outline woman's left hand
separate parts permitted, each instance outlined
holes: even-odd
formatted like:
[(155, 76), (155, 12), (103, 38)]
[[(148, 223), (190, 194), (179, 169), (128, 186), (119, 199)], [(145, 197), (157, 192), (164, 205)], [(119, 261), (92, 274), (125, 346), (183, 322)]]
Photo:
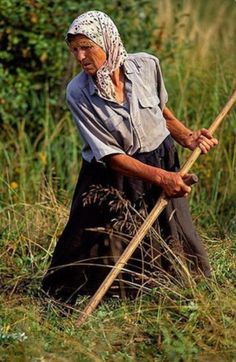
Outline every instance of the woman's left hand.
[(193, 150), (197, 147), (198, 147), (200, 148), (203, 154), (207, 154), (210, 149), (218, 144), (218, 140), (212, 136), (210, 132), (206, 129), (202, 129), (195, 131), (193, 131), (190, 135), (186, 137), (185, 143), (185, 147), (190, 148), (188, 149)]

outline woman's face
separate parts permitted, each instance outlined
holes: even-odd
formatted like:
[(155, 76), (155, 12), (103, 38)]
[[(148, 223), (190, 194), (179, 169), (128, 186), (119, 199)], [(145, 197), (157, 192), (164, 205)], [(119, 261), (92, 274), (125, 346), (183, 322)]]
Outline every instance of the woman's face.
[(86, 73), (93, 76), (104, 63), (106, 60), (106, 54), (103, 49), (87, 37), (83, 35), (76, 35), (70, 42), (69, 46), (71, 51)]

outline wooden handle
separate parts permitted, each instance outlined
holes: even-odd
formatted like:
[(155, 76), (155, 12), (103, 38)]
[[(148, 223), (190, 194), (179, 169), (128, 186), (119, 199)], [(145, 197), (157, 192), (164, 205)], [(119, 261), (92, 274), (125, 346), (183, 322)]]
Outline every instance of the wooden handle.
[[(149, 230), (157, 218), (166, 206), (168, 204), (168, 200), (164, 193), (162, 193), (159, 199), (154, 207), (151, 212), (141, 226), (136, 234), (132, 239), (119, 259), (105, 279), (88, 304), (84, 310), (81, 314), (77, 322), (78, 327), (83, 324), (88, 317), (93, 311), (100, 302), (103, 297), (112, 284), (113, 282), (134, 252)], [(209, 130), (213, 134), (231, 108), (236, 101), (236, 91), (235, 91), (209, 129)], [(196, 161), (201, 152), (200, 148), (198, 146), (192, 153), (181, 169), (180, 171), (182, 176), (186, 175), (195, 161)]]
[(159, 215), (168, 203), (166, 196), (163, 193), (159, 200), (154, 207), (151, 212), (148, 216), (145, 221), (141, 226), (136, 234), (133, 238), (129, 243), (125, 250), (103, 282), (81, 314), (77, 322), (78, 328), (82, 324), (93, 311), (99, 303), (113, 282), (134, 252), (155, 221), (157, 217), (156, 215)]
[(189, 174), (183, 177), (184, 183), (188, 185), (189, 186), (190, 186), (197, 183), (198, 181), (198, 176), (195, 174)]

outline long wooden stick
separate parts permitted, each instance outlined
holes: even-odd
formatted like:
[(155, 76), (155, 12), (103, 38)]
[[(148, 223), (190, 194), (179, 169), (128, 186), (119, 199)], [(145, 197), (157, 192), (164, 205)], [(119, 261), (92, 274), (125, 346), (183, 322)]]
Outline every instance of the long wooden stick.
[[(84, 323), (85, 321), (94, 310), (108, 290), (117, 276), (125, 265), (156, 220), (168, 203), (168, 199), (163, 193), (148, 216), (141, 226), (138, 231), (129, 244), (101, 285), (97, 291), (91, 299), (88, 304), (84, 310), (81, 314), (77, 322), (78, 327)], [(233, 105), (236, 101), (236, 90), (230, 98), (218, 116), (212, 124), (209, 129), (212, 135), (220, 124)], [(183, 177), (190, 169), (201, 153), (201, 150), (198, 146), (192, 153), (181, 169), (180, 172)]]

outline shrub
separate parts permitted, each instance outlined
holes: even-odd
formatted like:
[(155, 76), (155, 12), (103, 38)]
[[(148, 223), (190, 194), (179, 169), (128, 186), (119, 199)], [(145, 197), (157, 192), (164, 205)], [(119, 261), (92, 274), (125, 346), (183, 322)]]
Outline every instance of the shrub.
[(133, 0), (121, 1), (116, 0), (112, 2), (108, 0), (103, 1), (85, 0), (79, 2), (74, 0), (66, 1), (58, 0), (57, 2), (40, 0), (5, 0), (0, 3), (1, 18), (0, 23), (0, 56), (1, 60), (0, 73), (0, 102), (1, 106), (0, 115), (2, 123), (14, 126), (20, 121), (24, 119), (30, 134), (36, 136), (43, 121), (45, 110), (45, 94), (49, 101), (50, 108), (57, 121), (62, 113), (64, 105), (64, 91), (66, 84), (74, 72), (75, 66), (64, 41), (65, 33), (73, 19), (81, 13), (93, 9), (105, 11), (113, 18), (119, 29), (129, 51), (140, 50), (140, 39), (142, 39), (142, 48), (147, 50), (150, 46), (156, 13), (155, 8), (155, 2), (148, 0), (137, 1)]

